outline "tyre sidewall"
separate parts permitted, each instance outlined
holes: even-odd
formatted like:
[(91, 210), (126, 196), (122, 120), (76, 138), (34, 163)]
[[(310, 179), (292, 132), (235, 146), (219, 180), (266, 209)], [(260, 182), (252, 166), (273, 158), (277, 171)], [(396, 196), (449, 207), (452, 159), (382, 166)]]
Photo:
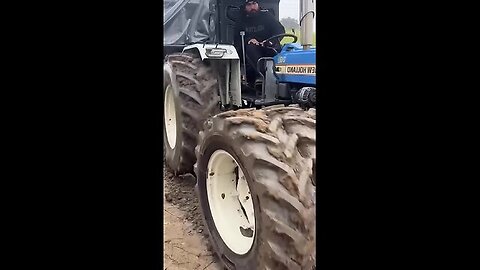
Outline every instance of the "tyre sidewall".
[[(258, 194), (255, 189), (253, 179), (250, 174), (250, 170), (246, 170), (248, 161), (244, 155), (239, 150), (235, 151), (231, 145), (232, 142), (226, 140), (224, 136), (213, 135), (206, 139), (202, 145), (200, 150), (202, 154), (201, 158), (198, 162), (198, 167), (197, 184), (196, 188), (203, 214), (204, 221), (207, 225), (207, 229), (209, 233), (215, 249), (219, 255), (220, 259), (225, 262), (225, 266), (231, 264), (225, 261), (224, 255), (230, 261), (234, 263), (236, 269), (256, 269), (258, 264), (256, 259), (259, 251), (258, 249), (261, 237), (261, 217)], [(255, 223), (255, 230), (254, 241), (250, 251), (243, 255), (239, 255), (231, 251), (223, 241), (213, 221), (208, 200), (206, 185), (207, 170), (208, 162), (211, 156), (215, 151), (220, 149), (229, 153), (236, 161), (241, 168), (246, 178), (249, 188), (254, 207)]]
[(170, 168), (176, 168), (180, 163), (180, 158), (181, 152), (180, 150), (183, 139), (182, 131), (182, 127), (183, 119), (181, 111), (179, 102), (180, 102), (178, 86), (176, 80), (176, 76), (171, 65), (167, 61), (164, 65), (163, 93), (163, 101), (165, 101), (165, 92), (169, 84), (173, 91), (175, 103), (176, 129), (176, 142), (175, 147), (171, 148), (170, 144), (168, 143), (165, 125), (165, 113), (162, 121), (163, 127), (163, 136), (165, 148), (165, 159), (168, 164)]

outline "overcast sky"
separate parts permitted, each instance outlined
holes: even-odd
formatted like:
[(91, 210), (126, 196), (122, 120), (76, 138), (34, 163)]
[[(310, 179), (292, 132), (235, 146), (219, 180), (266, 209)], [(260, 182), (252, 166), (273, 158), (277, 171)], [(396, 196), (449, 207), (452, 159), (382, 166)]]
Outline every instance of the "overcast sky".
[(299, 14), (300, 0), (280, 0), (279, 7), (279, 15), (280, 19), (283, 18), (290, 17), (299, 20)]

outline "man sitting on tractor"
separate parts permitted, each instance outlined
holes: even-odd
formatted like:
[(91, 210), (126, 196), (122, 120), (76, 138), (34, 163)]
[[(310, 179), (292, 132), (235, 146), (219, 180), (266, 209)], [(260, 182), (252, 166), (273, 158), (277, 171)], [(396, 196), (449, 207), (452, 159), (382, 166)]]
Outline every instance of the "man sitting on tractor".
[(264, 11), (260, 8), (257, 0), (246, 0), (241, 13), (242, 14), (241, 19), (236, 25), (235, 38), (235, 45), (239, 53), (242, 54), (240, 31), (245, 31), (245, 56), (247, 64), (246, 69), (247, 82), (252, 86), (254, 85), (258, 73), (257, 66), (258, 59), (262, 57), (271, 57), (281, 50), (280, 40), (274, 40), (264, 43), (263, 41), (273, 36), (285, 33), (285, 30), (281, 23), (272, 15), (268, 11)]

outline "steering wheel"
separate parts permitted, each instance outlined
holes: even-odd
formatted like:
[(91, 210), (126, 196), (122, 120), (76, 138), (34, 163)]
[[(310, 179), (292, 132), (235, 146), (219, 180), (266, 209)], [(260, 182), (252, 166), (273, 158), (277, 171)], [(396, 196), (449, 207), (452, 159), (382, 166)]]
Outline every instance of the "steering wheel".
[(279, 43), (284, 37), (291, 37), (295, 40), (291, 43), (295, 43), (298, 39), (298, 37), (296, 35), (287, 33), (283, 33), (283, 34), (276, 35), (269, 38), (263, 41), (264, 45), (267, 41), (269, 41), (273, 39), (282, 37), (283, 38), (279, 39)]

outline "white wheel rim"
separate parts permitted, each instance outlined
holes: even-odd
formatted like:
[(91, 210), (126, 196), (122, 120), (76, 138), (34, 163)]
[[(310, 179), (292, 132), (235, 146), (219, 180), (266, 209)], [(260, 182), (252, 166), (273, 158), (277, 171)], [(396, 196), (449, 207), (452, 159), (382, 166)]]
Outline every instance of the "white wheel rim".
[[(232, 156), (224, 150), (217, 150), (211, 156), (208, 163), (208, 172), (206, 184), (207, 196), (212, 217), (215, 224), (216, 228), (222, 239), (229, 249), (239, 255), (246, 254), (252, 247), (255, 235), (255, 220), (253, 204), (248, 184), (241, 168)], [(236, 181), (237, 177), (236, 168), (238, 168), (238, 182)]]
[(172, 150), (175, 146), (177, 137), (176, 120), (176, 116), (175, 105), (174, 94), (172, 88), (170, 83), (166, 89), (165, 93), (164, 102), (164, 121), (168, 144)]

